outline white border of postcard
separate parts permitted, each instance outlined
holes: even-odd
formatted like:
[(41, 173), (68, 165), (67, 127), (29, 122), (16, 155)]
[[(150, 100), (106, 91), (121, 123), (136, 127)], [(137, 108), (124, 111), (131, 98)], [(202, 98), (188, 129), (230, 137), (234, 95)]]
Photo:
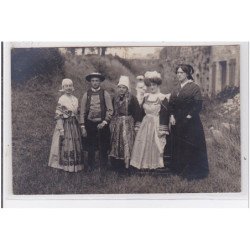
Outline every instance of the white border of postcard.
[[(11, 43), (4, 43), (4, 71), (3, 100), (3, 117), (4, 121), (3, 130), (3, 155), (4, 159), (3, 166), (3, 207), (248, 207), (248, 197), (249, 183), (248, 166), (249, 128), (248, 92), (249, 88), (248, 71), (248, 43), (244, 42), (212, 42), (206, 43), (202, 42), (154, 43), (143, 42), (133, 43), (118, 43), (96, 42), (92, 43), (68, 42), (13, 42)], [(116, 46), (120, 47), (125, 46), (194, 46), (197, 45), (240, 45), (240, 70), (241, 126), (241, 192), (237, 193), (204, 193), (146, 194), (96, 194), (92, 195), (88, 194), (70, 195), (12, 195), (12, 165), (11, 122), (11, 100), (10, 49), (14, 47), (22, 48), (31, 47), (75, 47), (92, 46), (96, 47), (101, 46)]]

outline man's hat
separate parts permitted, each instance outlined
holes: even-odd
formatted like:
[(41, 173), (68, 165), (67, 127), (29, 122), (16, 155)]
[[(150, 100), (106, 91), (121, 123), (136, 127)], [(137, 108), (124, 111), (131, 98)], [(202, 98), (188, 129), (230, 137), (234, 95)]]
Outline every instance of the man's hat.
[(105, 80), (105, 78), (102, 74), (97, 72), (94, 72), (92, 73), (88, 75), (87, 75), (85, 79), (89, 82), (91, 81), (91, 78), (95, 77), (99, 78), (101, 82)]

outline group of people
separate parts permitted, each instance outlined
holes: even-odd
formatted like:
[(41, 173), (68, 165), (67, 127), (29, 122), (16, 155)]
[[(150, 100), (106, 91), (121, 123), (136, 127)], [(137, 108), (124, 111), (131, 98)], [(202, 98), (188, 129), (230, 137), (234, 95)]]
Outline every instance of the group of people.
[[(144, 76), (138, 76), (136, 86), (136, 96), (131, 93), (130, 81), (128, 76), (121, 76), (117, 85), (116, 94), (113, 99), (101, 85), (105, 78), (101, 73), (93, 73), (86, 76), (86, 80), (90, 83), (90, 89), (83, 95), (80, 105), (76, 97), (72, 95), (74, 89), (72, 79), (63, 79), (61, 91), (65, 93), (59, 99), (56, 110), (56, 126), (53, 136), (49, 162), (49, 166), (71, 172), (76, 172), (86, 168), (91, 171), (97, 167), (95, 153), (99, 153), (99, 167), (104, 170), (111, 164), (111, 168), (119, 170), (134, 169), (144, 170), (167, 169), (183, 176), (194, 178), (202, 178), (208, 175), (208, 166), (207, 153), (204, 133), (199, 114), (202, 107), (202, 98), (200, 88), (194, 81), (192, 75), (194, 71), (191, 65), (181, 64), (176, 67), (176, 73), (178, 81), (170, 95), (161, 94), (160, 88), (162, 81), (161, 74), (155, 71), (147, 71)], [(84, 157), (84, 151), (87, 151), (87, 165)]]

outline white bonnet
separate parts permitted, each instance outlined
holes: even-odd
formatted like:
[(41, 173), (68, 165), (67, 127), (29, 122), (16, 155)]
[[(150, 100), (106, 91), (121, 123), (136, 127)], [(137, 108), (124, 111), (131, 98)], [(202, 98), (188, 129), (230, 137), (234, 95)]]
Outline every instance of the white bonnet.
[(129, 91), (130, 87), (130, 81), (128, 76), (122, 76), (124, 75), (120, 76), (119, 83), (118, 81), (118, 86), (121, 85), (126, 86), (128, 89)]
[(64, 90), (64, 86), (68, 84), (72, 84), (73, 86), (73, 81), (71, 79), (67, 78), (66, 78), (62, 80), (62, 89), (58, 91), (63, 92)]

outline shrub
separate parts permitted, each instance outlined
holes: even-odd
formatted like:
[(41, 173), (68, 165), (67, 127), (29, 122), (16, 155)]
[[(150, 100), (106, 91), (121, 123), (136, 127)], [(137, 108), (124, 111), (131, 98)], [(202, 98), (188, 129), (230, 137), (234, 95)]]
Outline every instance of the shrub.
[(57, 48), (15, 48), (11, 50), (11, 74), (12, 82), (18, 85), (23, 83), (28, 80), (34, 78), (41, 78), (45, 80), (51, 81), (51, 76), (56, 73), (56, 74), (60, 73), (61, 74), (63, 73), (64, 61), (63, 57), (59, 52)]
[(223, 101), (227, 101), (227, 99), (231, 99), (232, 98), (240, 92), (240, 88), (237, 86), (226, 86), (224, 90), (222, 90), (218, 95), (217, 93), (216, 99)]

